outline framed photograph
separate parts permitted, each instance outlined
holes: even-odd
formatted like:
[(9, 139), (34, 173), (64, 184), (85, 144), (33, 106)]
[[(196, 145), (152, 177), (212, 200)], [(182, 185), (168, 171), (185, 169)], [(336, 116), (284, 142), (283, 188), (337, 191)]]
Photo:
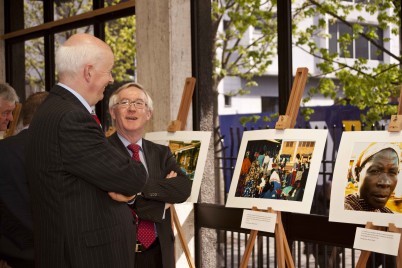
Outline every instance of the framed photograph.
[(257, 130), (244, 132), (226, 204), (227, 207), (251, 208), (266, 209), (270, 207), (274, 210), (303, 213), (310, 213), (313, 198), (324, 149), (328, 131), (324, 129), (295, 129), (273, 130)]
[(374, 225), (383, 226), (388, 226), (389, 223), (393, 223), (398, 227), (402, 227), (402, 189), (401, 160), (402, 136), (400, 132), (377, 131), (354, 131), (352, 132), (343, 132), (335, 165), (332, 183), (329, 221), (363, 224), (371, 221)]
[(150, 132), (145, 135), (145, 139), (152, 141), (156, 143), (168, 146), (175, 157), (180, 167), (188, 176), (191, 181), (192, 179), (192, 189), (191, 194), (187, 201), (188, 202), (197, 203), (202, 179), (209, 145), (211, 136), (211, 132), (191, 131), (178, 131), (176, 132)]

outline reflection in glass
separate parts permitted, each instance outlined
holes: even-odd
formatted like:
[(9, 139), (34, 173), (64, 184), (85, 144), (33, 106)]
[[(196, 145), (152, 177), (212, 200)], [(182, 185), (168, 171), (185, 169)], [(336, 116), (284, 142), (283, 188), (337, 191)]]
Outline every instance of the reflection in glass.
[(25, 0), (24, 3), (24, 28), (28, 28), (36, 26), (44, 23), (43, 14), (43, 1), (31, 1)]
[(113, 70), (113, 76), (116, 82), (133, 81), (135, 77), (135, 66), (136, 44), (135, 36), (136, 26), (135, 16), (126, 17), (106, 22), (105, 27), (105, 40), (107, 44), (111, 46), (115, 56), (115, 64)]
[(27, 97), (33, 93), (45, 90), (45, 85), (44, 52), (44, 38), (36, 38), (38, 39), (33, 39), (25, 41), (25, 93)]
[(77, 15), (91, 11), (92, 11), (93, 3), (91, 0), (85, 0), (67, 1), (55, 0), (54, 3), (54, 21), (58, 20), (71, 17)]

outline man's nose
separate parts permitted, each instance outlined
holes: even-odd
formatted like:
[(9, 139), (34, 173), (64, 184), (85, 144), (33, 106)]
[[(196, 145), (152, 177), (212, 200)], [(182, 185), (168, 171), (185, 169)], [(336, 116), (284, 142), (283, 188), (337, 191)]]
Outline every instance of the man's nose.
[(380, 175), (378, 180), (377, 185), (381, 187), (390, 187), (391, 185), (391, 179), (388, 175), (388, 174), (384, 172), (385, 173), (381, 173), (381, 175)]

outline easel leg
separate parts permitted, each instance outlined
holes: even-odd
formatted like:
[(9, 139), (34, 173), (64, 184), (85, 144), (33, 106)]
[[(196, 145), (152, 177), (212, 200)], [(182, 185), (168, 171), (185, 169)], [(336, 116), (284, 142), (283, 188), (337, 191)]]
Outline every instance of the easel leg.
[(278, 212), (277, 220), (278, 224), (277, 225), (279, 233), (281, 233), (281, 238), (277, 237), (282, 240), (282, 247), (284, 250), (284, 256), (281, 256), (282, 260), (283, 258), (289, 268), (293, 268), (295, 267), (294, 263), (289, 246), (285, 232), (283, 226), (280, 213)]
[(365, 268), (369, 257), (370, 257), (371, 252), (369, 251), (361, 251), (361, 254), (357, 263), (356, 268)]
[(284, 243), (283, 234), (281, 229), (278, 224), (277, 224), (275, 232), (276, 245), (278, 265), (279, 268), (285, 268), (285, 260)]
[[(398, 268), (402, 268), (402, 236), (401, 236), (398, 253), (396, 260), (396, 267)], [(402, 235), (402, 229), (400, 229), (396, 228), (395, 224), (391, 223), (390, 222), (388, 229), (390, 232), (401, 233)]]
[(246, 249), (240, 264), (240, 268), (247, 268), (247, 266), (251, 253), (253, 249), (256, 238), (258, 231), (256, 230), (251, 230), (250, 232), (250, 236), (247, 242)]
[(180, 242), (181, 242), (182, 248), (185, 254), (188, 264), (190, 268), (195, 268), (195, 264), (191, 256), (190, 251), (188, 247), (187, 243), (185, 239), (183, 230), (182, 228), (174, 206), (173, 204), (170, 209), (174, 224), (176, 228)]

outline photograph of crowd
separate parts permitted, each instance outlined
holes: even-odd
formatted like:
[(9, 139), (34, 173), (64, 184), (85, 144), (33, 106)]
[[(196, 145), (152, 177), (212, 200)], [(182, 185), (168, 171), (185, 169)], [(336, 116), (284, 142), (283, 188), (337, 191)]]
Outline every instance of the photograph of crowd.
[(235, 194), (236, 197), (244, 197), (257, 198), (302, 201), (309, 171), (311, 158), (315, 145), (315, 141), (308, 141), (286, 140), (275, 139), (273, 140), (254, 140), (248, 142), (245, 155), (243, 160)]

